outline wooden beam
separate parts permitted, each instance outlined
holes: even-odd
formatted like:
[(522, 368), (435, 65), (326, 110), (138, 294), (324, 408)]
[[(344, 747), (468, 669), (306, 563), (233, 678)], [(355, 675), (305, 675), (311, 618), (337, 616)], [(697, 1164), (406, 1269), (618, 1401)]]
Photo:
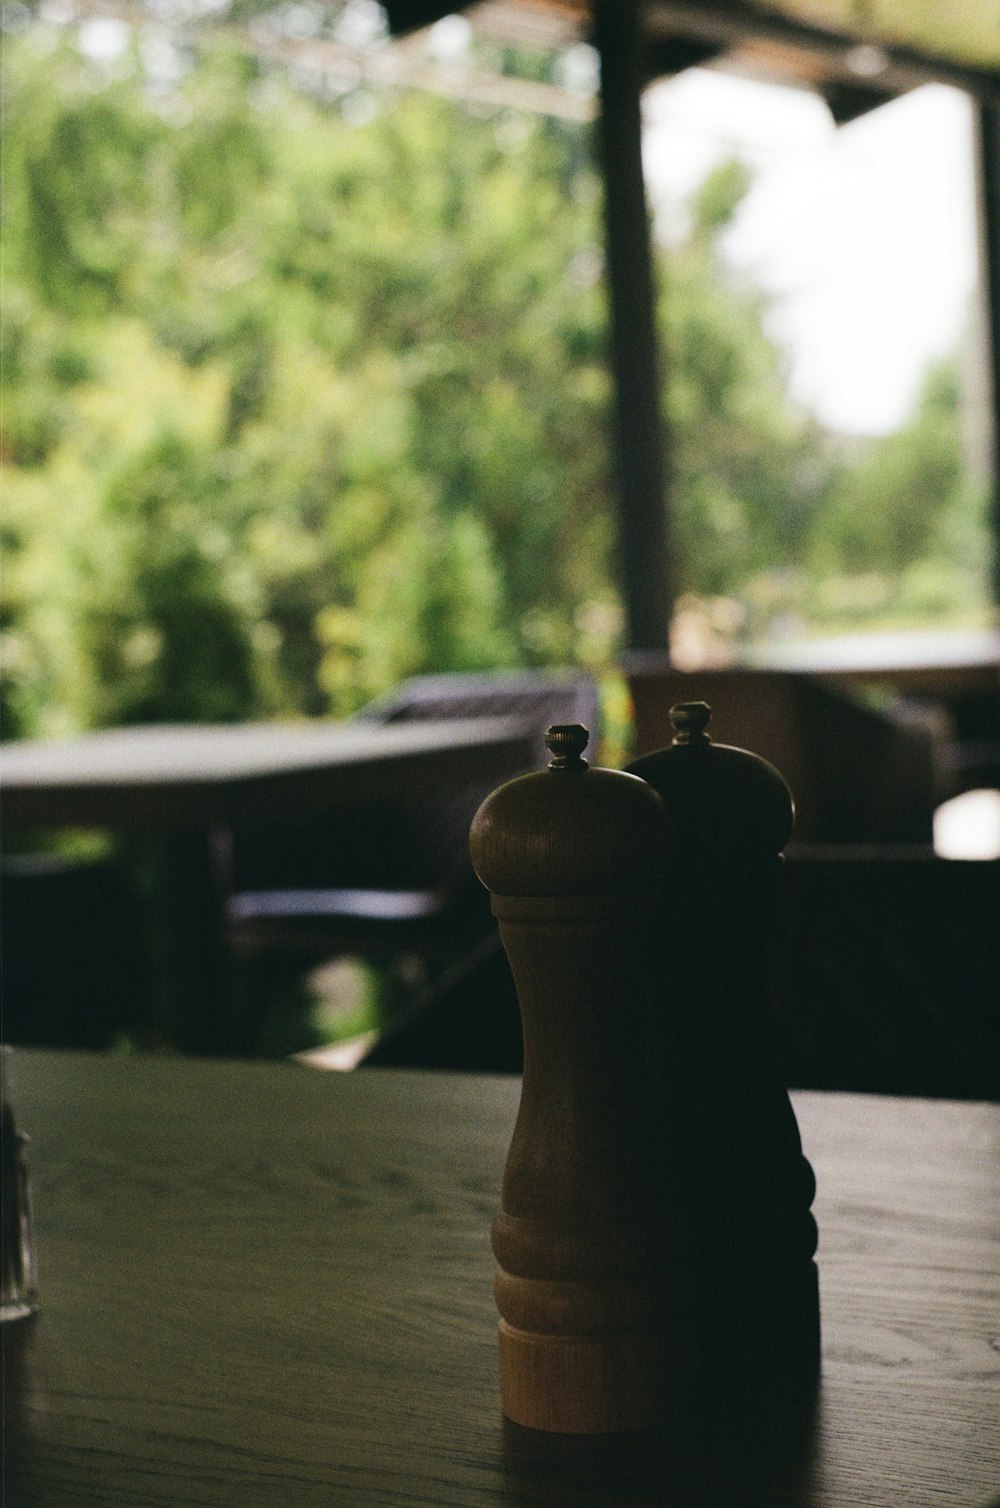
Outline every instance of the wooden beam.
[[(933, 81), (958, 88), (988, 103), (1000, 103), (1000, 70), (990, 22), (984, 22), (978, 59), (944, 55), (918, 44), (919, 29), (905, 19), (906, 6), (899, 6), (900, 24), (914, 40), (907, 44), (899, 35), (879, 26), (875, 17), (852, 20), (846, 13), (836, 25), (831, 17), (821, 25), (790, 15), (787, 7), (779, 10), (758, 0), (647, 0), (646, 17), (647, 34), (653, 39), (674, 36), (714, 43), (722, 51), (737, 51), (748, 42), (773, 44), (780, 49), (795, 49), (810, 68), (818, 68), (847, 85), (858, 78), (855, 66), (858, 44), (874, 47), (884, 60), (885, 70), (877, 81), (891, 96)], [(782, 81), (779, 69), (774, 81)], [(942, 5), (942, 27), (946, 24)]]
[(666, 485), (666, 440), (663, 419), (650, 229), (641, 159), (641, 92), (646, 79), (643, 32), (639, 0), (595, 0), (593, 41), (600, 57), (600, 113), (598, 131), (604, 188), (605, 232), (610, 313), (610, 357), (614, 388), (613, 444), (617, 478), (619, 563), (625, 606), (629, 649), (666, 649), (672, 605)]
[(976, 112), (978, 129), (977, 154), (979, 209), (979, 235), (981, 274), (986, 327), (988, 404), (990, 424), (990, 520), (992, 539), (992, 577), (994, 606), (1000, 611), (1000, 107), (980, 103)]

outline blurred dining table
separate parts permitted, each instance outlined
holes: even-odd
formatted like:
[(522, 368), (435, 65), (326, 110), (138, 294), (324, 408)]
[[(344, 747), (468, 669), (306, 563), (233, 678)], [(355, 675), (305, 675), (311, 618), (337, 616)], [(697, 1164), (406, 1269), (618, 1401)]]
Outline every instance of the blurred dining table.
[(787, 1417), (764, 1414), (749, 1431), (730, 1418), (624, 1437), (549, 1437), (506, 1424), (500, 1413), (489, 1231), (518, 1099), (519, 1079), (382, 1070), (329, 1075), (295, 1065), (15, 1050), (8, 1065), (16, 1109), (31, 1142), (41, 1294), (40, 1313), (5, 1330), (5, 1500), (13, 1508), (222, 1508), (406, 1505), (601, 1508), (640, 1504), (679, 1508), (984, 1508), (1000, 1499), (1000, 1106), (813, 1092), (793, 1095), (805, 1148), (817, 1172), (823, 1343), (822, 1378), (814, 1406)]
[(535, 756), (531, 730), (519, 719), (418, 720), (394, 724), (321, 720), (219, 725), (159, 725), (101, 730), (59, 739), (25, 740), (0, 746), (0, 787), (6, 831), (108, 829), (120, 834), (154, 834), (166, 876), (167, 925), (176, 1009), (186, 1047), (201, 1052), (226, 1048), (224, 908), (228, 884), (227, 866), (233, 833), (329, 818), (368, 803), (468, 786), (488, 787), (530, 766)]

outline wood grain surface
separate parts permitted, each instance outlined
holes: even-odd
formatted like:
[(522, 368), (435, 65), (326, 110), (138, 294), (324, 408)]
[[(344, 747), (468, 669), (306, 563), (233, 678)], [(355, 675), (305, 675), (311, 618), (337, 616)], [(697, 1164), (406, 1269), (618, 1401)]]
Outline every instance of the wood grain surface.
[(618, 1504), (870, 1508), (982, 1508), (1000, 1498), (1000, 1107), (816, 1094), (794, 1096), (805, 1148), (817, 1171), (825, 1358), (816, 1410), (756, 1421), (706, 1421), (703, 1429), (617, 1438), (549, 1438), (503, 1423), (499, 1406), (489, 1232), (518, 1096), (518, 1080), (379, 1071), (347, 1076), (281, 1066), (17, 1051), (10, 1068), (16, 1109), (31, 1142), (43, 1309), (34, 1320), (4, 1328), (6, 1508), (175, 1508), (179, 1505), (438, 1505), (510, 1504), (602, 1508)]

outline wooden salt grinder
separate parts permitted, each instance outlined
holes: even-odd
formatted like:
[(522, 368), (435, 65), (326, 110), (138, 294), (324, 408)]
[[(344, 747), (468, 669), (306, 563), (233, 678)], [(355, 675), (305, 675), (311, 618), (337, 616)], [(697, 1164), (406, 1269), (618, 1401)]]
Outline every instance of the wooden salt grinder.
[(815, 1222), (809, 1209), (816, 1187), (769, 1038), (767, 988), (768, 954), (783, 861), (780, 852), (793, 828), (792, 794), (775, 767), (748, 751), (712, 742), (707, 731), (711, 708), (696, 701), (670, 709), (676, 733), (672, 746), (636, 759), (630, 767), (659, 793), (673, 819), (675, 838), (665, 885), (670, 894), (660, 918), (662, 1000), (650, 1027), (664, 1163), (670, 1166), (688, 1251), (686, 1300), (693, 1365), (711, 1394), (757, 1391), (765, 1380), (781, 1385), (816, 1374), (820, 1339)]
[(663, 870), (669, 830), (661, 800), (645, 782), (621, 772), (590, 768), (582, 756), (589, 734), (579, 724), (552, 727), (545, 738), (553, 757), (548, 769), (507, 783), (486, 799), (473, 820), (470, 843), (474, 868), (488, 890), (518, 992), (524, 1034), (524, 1072), (520, 1105), (503, 1180), (501, 1207), (493, 1226), (503, 1412), (528, 1428), (568, 1433), (599, 1433), (639, 1429), (661, 1422), (666, 1408), (661, 1334), (662, 1274), (645, 1049), (646, 946), (657, 907), (654, 888)]

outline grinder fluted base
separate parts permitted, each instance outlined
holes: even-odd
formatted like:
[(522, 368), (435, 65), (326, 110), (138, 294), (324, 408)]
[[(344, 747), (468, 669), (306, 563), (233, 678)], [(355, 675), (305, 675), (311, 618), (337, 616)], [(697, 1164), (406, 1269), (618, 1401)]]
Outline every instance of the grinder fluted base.
[(499, 1327), (501, 1399), (504, 1414), (515, 1423), (530, 1428), (564, 1434), (598, 1434), (633, 1431), (656, 1427), (664, 1422), (667, 1412), (664, 1399), (662, 1345), (658, 1337), (635, 1333), (579, 1337), (539, 1334), (520, 1330), (501, 1320)]

